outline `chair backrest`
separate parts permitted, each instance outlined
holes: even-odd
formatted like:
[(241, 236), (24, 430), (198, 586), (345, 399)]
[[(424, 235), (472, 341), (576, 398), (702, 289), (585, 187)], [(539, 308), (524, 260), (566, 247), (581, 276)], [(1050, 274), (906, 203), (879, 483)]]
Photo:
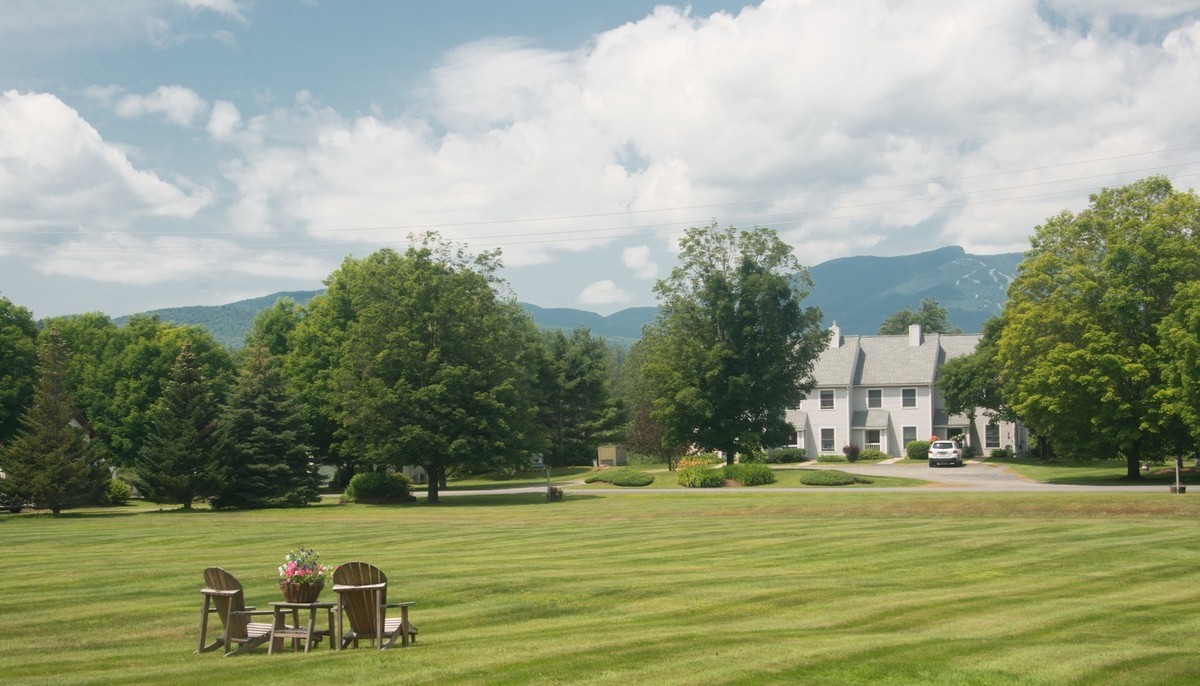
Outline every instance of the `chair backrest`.
[(209, 594), (225, 627), (226, 634), (233, 640), (247, 638), (247, 616), (242, 614), (233, 614), (246, 610), (242, 586), (234, 576), (222, 568), (211, 567), (205, 569), (204, 574), (206, 587), (204, 591), (212, 590), (217, 592)]
[(369, 563), (358, 561), (344, 563), (333, 571), (333, 590), (338, 594), (338, 601), (354, 632), (361, 635), (370, 635), (376, 633), (376, 623), (379, 616), (379, 606), (386, 605), (387, 577), (383, 572)]

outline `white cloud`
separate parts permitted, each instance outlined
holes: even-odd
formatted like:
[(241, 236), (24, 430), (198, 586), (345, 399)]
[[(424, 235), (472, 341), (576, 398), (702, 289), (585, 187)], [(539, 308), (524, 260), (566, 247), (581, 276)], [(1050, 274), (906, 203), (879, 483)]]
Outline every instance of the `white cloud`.
[(205, 273), (221, 265), (227, 258), (222, 254), (237, 247), (228, 241), (174, 236), (150, 237), (132, 236), (119, 233), (107, 233), (69, 241), (62, 245), (59, 250), (40, 262), (39, 268), (43, 273), (84, 277), (99, 281), (143, 286), (189, 278)]
[(601, 306), (618, 304), (630, 302), (632, 298), (631, 294), (618, 286), (611, 280), (602, 280), (590, 284), (579, 293), (578, 300), (582, 304), (594, 306)]
[(169, 121), (180, 126), (191, 126), (193, 121), (208, 110), (207, 102), (191, 89), (177, 85), (165, 85), (157, 88), (148, 95), (129, 94), (122, 97), (116, 102), (115, 110), (120, 117), (131, 118), (142, 116), (148, 113), (162, 114)]
[(633, 271), (636, 277), (642, 279), (654, 279), (658, 273), (658, 264), (652, 259), (650, 247), (646, 245), (625, 248), (622, 253), (622, 263)]
[(207, 10), (233, 18), (244, 23), (247, 21), (242, 9), (242, 4), (234, 0), (178, 0), (181, 4), (193, 10)]
[[(515, 40), (478, 41), (449, 52), (429, 77), (426, 117), (349, 116), (307, 101), (245, 122), (254, 138), (225, 172), (239, 193), (229, 218), (234, 225), (303, 228), (335, 240), (399, 241), (411, 230), (432, 227), (479, 247), (501, 244), (510, 266), (538, 263), (608, 242), (619, 235), (671, 235), (687, 224), (773, 225), (794, 238), (798, 250), (832, 258), (868, 247), (895, 254), (953, 242), (1001, 251), (1020, 244), (1044, 218), (1067, 206), (1080, 206), (1097, 186), (1125, 183), (1150, 172), (1119, 173), (1185, 159), (1183, 152), (1123, 161), (1116, 156), (1191, 144), (1189, 113), (1200, 107), (1199, 24), (1184, 21), (1158, 43), (1108, 31), (1106, 22), (1056, 24), (1038, 13), (1049, 5), (1026, 0), (951, 4), (929, 0), (884, 4), (868, 0), (822, 4), (769, 0), (735, 14), (696, 17), (669, 7), (604, 33), (579, 51), (550, 51)], [(626, 265), (648, 275), (652, 264)], [(1068, 168), (1054, 165), (1105, 159)]]
[(124, 227), (142, 217), (190, 218), (211, 201), (211, 195), (205, 188), (192, 188), (190, 183), (168, 183), (152, 172), (136, 169), (120, 148), (106, 141), (78, 113), (51, 94), (7, 92), (0, 95), (0, 227), (79, 226), (107, 229)]
[(213, 103), (209, 120), (206, 129), (215, 140), (222, 141), (230, 140), (241, 126), (242, 119), (239, 111), (233, 103), (221, 99)]

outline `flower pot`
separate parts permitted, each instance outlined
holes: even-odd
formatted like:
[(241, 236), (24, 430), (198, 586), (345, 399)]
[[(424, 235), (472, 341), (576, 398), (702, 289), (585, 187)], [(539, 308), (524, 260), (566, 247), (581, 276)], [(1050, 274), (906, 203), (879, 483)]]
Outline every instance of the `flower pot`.
[(284, 581), (279, 584), (286, 602), (295, 603), (315, 603), (323, 587), (323, 583), (308, 583), (304, 584)]

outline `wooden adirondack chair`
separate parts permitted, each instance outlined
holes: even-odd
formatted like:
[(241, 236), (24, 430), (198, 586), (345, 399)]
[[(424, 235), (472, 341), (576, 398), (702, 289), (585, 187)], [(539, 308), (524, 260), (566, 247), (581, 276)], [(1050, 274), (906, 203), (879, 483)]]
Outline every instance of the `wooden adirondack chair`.
[[(200, 637), (197, 653), (208, 652), (223, 646), (225, 656), (251, 650), (271, 639), (272, 623), (250, 622), (252, 616), (273, 615), (272, 610), (256, 610), (253, 606), (245, 606), (242, 586), (234, 576), (221, 568), (211, 567), (204, 570), (205, 587), (201, 589), (204, 599), (201, 615)], [(209, 615), (213, 613), (218, 614), (225, 631), (211, 643), (206, 645)], [(231, 654), (231, 648), (234, 644), (236, 648)]]
[[(402, 646), (409, 646), (410, 639), (415, 643), (417, 628), (409, 622), (408, 608), (416, 603), (412, 601), (387, 603), (387, 577), (381, 570), (365, 562), (354, 561), (342, 564), (333, 572), (333, 591), (337, 594), (339, 609), (337, 622), (343, 648), (353, 644), (357, 649), (359, 639), (369, 640), (380, 649), (392, 647), (399, 636)], [(389, 608), (400, 608), (400, 618), (387, 618), (386, 613)], [(343, 632), (343, 617), (350, 621), (350, 629)]]

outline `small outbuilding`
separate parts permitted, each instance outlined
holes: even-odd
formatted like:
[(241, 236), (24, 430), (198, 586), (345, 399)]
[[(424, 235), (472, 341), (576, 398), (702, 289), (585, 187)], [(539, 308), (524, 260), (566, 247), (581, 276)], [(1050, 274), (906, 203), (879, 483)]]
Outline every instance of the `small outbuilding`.
[(598, 447), (598, 458), (597, 462), (598, 466), (606, 466), (610, 467), (623, 466), (627, 465), (627, 455), (625, 446), (617, 444), (605, 444)]

